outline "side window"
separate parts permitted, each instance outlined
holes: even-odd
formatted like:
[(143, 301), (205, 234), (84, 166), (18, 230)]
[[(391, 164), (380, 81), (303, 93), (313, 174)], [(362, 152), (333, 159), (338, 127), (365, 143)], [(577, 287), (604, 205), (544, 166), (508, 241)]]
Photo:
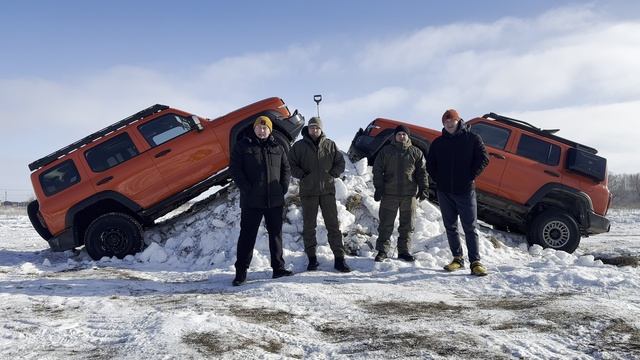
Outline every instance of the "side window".
[(157, 146), (183, 134), (191, 130), (191, 127), (187, 119), (174, 114), (167, 114), (138, 127), (139, 130), (148, 143), (153, 147)]
[(516, 153), (522, 156), (547, 165), (556, 165), (559, 163), (560, 155), (560, 147), (542, 140), (523, 134), (520, 138)]
[(470, 130), (481, 137), (485, 145), (488, 145), (499, 149), (504, 150), (510, 135), (510, 131), (506, 129), (499, 127), (493, 126), (483, 123), (479, 123), (471, 126)]
[(104, 142), (85, 152), (85, 157), (91, 169), (95, 172), (101, 172), (106, 170), (132, 158), (139, 153), (132, 141), (128, 133), (124, 133)]
[(42, 188), (47, 197), (53, 195), (79, 182), (80, 181), (80, 177), (76, 167), (72, 160), (67, 160), (55, 167), (42, 173), (39, 177)]

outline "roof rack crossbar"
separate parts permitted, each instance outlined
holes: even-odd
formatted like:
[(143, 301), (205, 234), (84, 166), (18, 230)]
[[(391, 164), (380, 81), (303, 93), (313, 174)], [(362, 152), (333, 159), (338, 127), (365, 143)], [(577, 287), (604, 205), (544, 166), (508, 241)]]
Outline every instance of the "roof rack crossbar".
[(52, 153), (44, 157), (33, 162), (28, 165), (30, 170), (33, 171), (54, 161), (64, 155), (66, 155), (73, 151), (78, 149), (85, 145), (122, 127), (130, 124), (140, 119), (169, 108), (168, 106), (160, 104), (155, 104), (113, 124), (102, 129), (79, 140)]

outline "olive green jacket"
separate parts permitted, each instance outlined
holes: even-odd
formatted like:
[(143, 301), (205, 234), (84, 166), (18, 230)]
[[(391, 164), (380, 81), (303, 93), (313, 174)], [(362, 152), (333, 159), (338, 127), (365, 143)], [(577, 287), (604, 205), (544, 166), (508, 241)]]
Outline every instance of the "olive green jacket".
[(335, 143), (326, 137), (324, 132), (316, 142), (309, 136), (307, 127), (302, 129), (303, 139), (296, 142), (292, 147), (289, 154), (289, 160), (291, 167), (291, 173), (293, 177), (300, 179), (300, 196), (314, 196), (331, 194), (335, 194), (334, 178), (338, 177), (345, 171), (345, 162), (342, 154), (338, 149)]
[(374, 163), (373, 170), (373, 180), (376, 191), (381, 191), (383, 195), (406, 196), (414, 196), (428, 188), (428, 182), (424, 156), (422, 151), (417, 147), (412, 145), (411, 140), (408, 139), (406, 143), (401, 143), (394, 141), (390, 144), (385, 145), (377, 156)]

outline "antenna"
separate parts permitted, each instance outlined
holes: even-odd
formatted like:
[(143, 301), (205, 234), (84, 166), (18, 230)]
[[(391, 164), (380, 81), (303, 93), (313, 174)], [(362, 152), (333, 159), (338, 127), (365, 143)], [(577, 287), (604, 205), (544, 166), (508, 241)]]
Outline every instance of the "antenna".
[(314, 95), (313, 99), (316, 103), (317, 107), (317, 116), (320, 117), (319, 110), (319, 105), (322, 100), (322, 95), (318, 94), (319, 95)]

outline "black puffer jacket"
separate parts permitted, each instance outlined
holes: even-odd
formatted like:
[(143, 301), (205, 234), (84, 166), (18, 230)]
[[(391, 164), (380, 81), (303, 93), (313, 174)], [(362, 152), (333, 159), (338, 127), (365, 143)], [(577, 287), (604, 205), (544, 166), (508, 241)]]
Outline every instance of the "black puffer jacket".
[(472, 133), (461, 119), (457, 129), (452, 135), (443, 128), (443, 135), (434, 140), (429, 149), (427, 157), (427, 170), (436, 183), (439, 191), (456, 194), (461, 194), (470, 191), (473, 187), (473, 182), (475, 179), (489, 163), (488, 156), (482, 140), (477, 134)]
[(242, 208), (270, 208), (284, 205), (284, 195), (288, 190), (290, 178), (290, 169), (285, 150), (275, 140), (271, 134), (266, 140), (259, 140), (254, 134), (240, 140), (234, 147), (231, 156), (230, 169), (233, 180), (240, 190), (240, 204)]
[(302, 129), (303, 139), (296, 142), (293, 146), (289, 154), (292, 176), (300, 179), (300, 196), (317, 196), (322, 195), (335, 194), (334, 178), (338, 177), (345, 171), (345, 162), (342, 154), (338, 149), (335, 143), (326, 137), (323, 132), (316, 142), (309, 136), (307, 126)]

